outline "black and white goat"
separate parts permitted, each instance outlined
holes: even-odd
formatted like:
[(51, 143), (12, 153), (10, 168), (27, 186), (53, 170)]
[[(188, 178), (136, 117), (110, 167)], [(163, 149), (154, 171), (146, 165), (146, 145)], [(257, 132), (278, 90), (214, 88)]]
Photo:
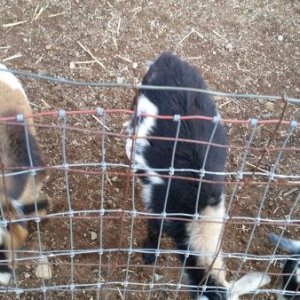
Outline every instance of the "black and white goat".
[[(15, 76), (9, 72), (0, 70), (0, 118), (11, 117), (19, 115), (23, 115), (28, 130), (26, 135), (25, 127), (15, 121), (10, 121), (15, 124), (9, 124), (4, 121), (0, 121), (0, 167), (2, 178), (0, 178), (0, 193), (1, 215), (2, 224), (0, 227), (0, 283), (4, 284), (8, 284), (10, 280), (12, 269), (14, 267), (12, 251), (21, 247), (24, 243), (27, 237), (28, 233), (25, 223), (16, 221), (10, 223), (10, 220), (22, 219), (26, 215), (35, 213), (38, 210), (39, 215), (45, 215), (49, 203), (48, 197), (40, 193), (42, 185), (46, 175), (44, 171), (38, 172), (34, 177), (28, 172), (20, 172), (27, 168), (44, 165), (44, 161), (41, 149), (36, 140), (36, 133), (33, 122), (31, 108), (21, 84)], [(0, 64), (0, 69), (7, 69), (4, 65)], [(18, 175), (7, 174), (19, 172)]]
[(281, 238), (277, 235), (272, 232), (269, 236), (270, 241), (281, 249), (287, 251), (291, 254), (291, 258), (286, 260), (282, 271), (283, 275), (282, 289), (287, 292), (286, 293), (278, 295), (278, 299), (287, 299), (300, 300), (300, 241), (285, 238)]
[[(185, 271), (189, 284), (196, 287), (191, 294), (193, 299), (238, 299), (239, 295), (247, 293), (269, 282), (269, 278), (259, 273), (250, 273), (234, 283), (227, 283), (223, 260), (220, 255), (213, 259), (220, 246), (220, 240), (224, 218), (225, 207), (224, 202), (224, 179), (223, 172), (226, 159), (226, 148), (227, 142), (225, 130), (222, 124), (218, 122), (219, 114), (211, 97), (207, 94), (198, 92), (156, 89), (146, 89), (141, 87), (134, 99), (132, 108), (137, 108), (137, 118), (133, 116), (127, 124), (128, 138), (126, 142), (126, 153), (134, 166), (142, 184), (142, 198), (147, 211), (159, 214), (164, 212), (182, 214), (184, 220), (171, 220), (167, 218), (163, 221), (163, 230), (176, 244), (178, 250), (190, 250), (187, 259), (184, 254), (179, 255), (181, 261), (185, 263)], [(143, 79), (142, 85), (159, 86), (184, 87), (202, 89), (206, 89), (205, 83), (195, 68), (170, 53), (163, 53), (150, 67)], [(150, 219), (148, 223), (148, 236), (144, 242), (144, 249), (153, 250), (144, 252), (144, 263), (153, 263), (155, 259), (155, 251), (158, 247), (159, 234), (162, 220)], [(194, 115), (215, 118), (212, 120), (181, 120), (179, 124), (173, 120), (151, 117), (156, 115), (165, 115), (172, 116), (177, 115), (181, 117)], [(195, 181), (172, 178), (168, 186), (168, 180), (165, 176), (171, 173), (177, 176), (193, 178)], [(176, 144), (172, 140), (167, 141), (162, 138), (176, 138), (197, 141), (188, 143), (178, 140)], [(200, 192), (198, 194), (200, 174), (192, 170), (201, 170), (203, 175)], [(193, 221), (193, 217), (198, 214), (201, 218)], [(149, 136), (161, 138), (155, 140)], [(228, 288), (233, 286), (231, 293)]]

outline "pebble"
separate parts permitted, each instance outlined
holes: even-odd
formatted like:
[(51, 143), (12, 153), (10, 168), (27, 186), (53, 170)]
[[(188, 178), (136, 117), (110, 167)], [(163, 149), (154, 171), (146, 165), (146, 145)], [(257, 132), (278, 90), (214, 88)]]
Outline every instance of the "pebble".
[(229, 51), (232, 51), (233, 47), (234, 46), (230, 43), (229, 43), (225, 45), (225, 49)]
[(72, 144), (75, 146), (79, 146), (81, 144), (76, 140), (72, 140)]
[(283, 40), (284, 39), (282, 35), (278, 35), (277, 39), (278, 37), (278, 41), (282, 42)]
[(31, 276), (31, 274), (26, 272), (24, 275), (26, 279), (30, 278)]
[(267, 109), (269, 110), (273, 110), (274, 108), (274, 102), (266, 102), (266, 104), (265, 104)]
[(72, 62), (70, 62), (70, 69), (75, 69), (75, 64)]
[(49, 279), (53, 278), (52, 277), (52, 272), (51, 267), (48, 261), (46, 260), (42, 262), (40, 262), (40, 263), (36, 269), (35, 274), (38, 278)]
[(96, 232), (92, 232), (90, 233), (91, 237), (92, 242), (93, 241), (97, 239), (97, 233)]
[(154, 280), (157, 281), (161, 280), (163, 277), (163, 276), (156, 273), (154, 275)]

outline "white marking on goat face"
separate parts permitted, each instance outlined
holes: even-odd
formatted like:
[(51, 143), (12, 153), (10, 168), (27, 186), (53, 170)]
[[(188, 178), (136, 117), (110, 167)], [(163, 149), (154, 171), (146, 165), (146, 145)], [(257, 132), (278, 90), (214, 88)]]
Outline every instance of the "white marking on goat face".
[[(156, 119), (152, 117), (144, 117), (143, 121), (139, 124), (137, 124), (136, 131), (136, 136), (137, 136), (135, 148), (142, 148), (148, 145), (150, 143), (144, 138), (138, 138), (141, 137), (145, 137), (150, 134), (152, 129), (156, 124)], [(137, 115), (139, 116), (142, 114), (153, 115), (157, 115), (158, 113), (158, 108), (146, 97), (142, 94), (138, 97), (137, 102)], [(126, 141), (126, 153), (129, 160), (131, 156), (132, 146), (132, 140), (133, 139), (129, 138)], [(133, 131), (130, 127), (128, 130), (129, 135)], [(129, 122), (129, 126), (132, 126), (131, 122)]]
[[(22, 92), (26, 99), (27, 99), (23, 88), (20, 82), (17, 78), (16, 76), (11, 73), (4, 71), (0, 71), (0, 81), (7, 85), (14, 90), (19, 90)], [(7, 69), (7, 67), (5, 65), (1, 64), (0, 65), (0, 69)]]
[[(158, 109), (147, 97), (142, 94), (138, 97), (137, 102), (137, 114), (138, 116), (142, 114), (152, 115), (154, 116), (158, 114)], [(146, 136), (150, 133), (152, 129), (156, 124), (156, 119), (152, 117), (145, 117), (142, 123), (138, 128), (137, 132), (137, 136)]]
[[(138, 169), (144, 170), (146, 174), (150, 175), (148, 180), (153, 184), (161, 184), (165, 182), (158, 176), (158, 174), (149, 167), (143, 155), (144, 149), (149, 146), (149, 142), (146, 138), (151, 132), (153, 128), (156, 124), (156, 119), (152, 117), (144, 117), (143, 121), (137, 125), (136, 130), (136, 134), (137, 138), (135, 142), (135, 146), (132, 150), (132, 139), (128, 138), (126, 141), (126, 153), (129, 160), (131, 157), (131, 151), (134, 151), (133, 155), (133, 159), (135, 163), (135, 167)], [(142, 94), (138, 97), (137, 104), (137, 115), (145, 114), (154, 116), (158, 114), (158, 108), (147, 98)], [(127, 130), (128, 134), (132, 134), (133, 129), (129, 127)], [(151, 196), (147, 197), (144, 198), (149, 200)], [(131, 126), (131, 122), (129, 122), (128, 126)]]
[[(222, 194), (222, 199), (217, 206), (209, 206), (204, 209), (201, 213), (201, 219), (198, 221), (189, 223), (186, 228), (190, 239), (191, 250), (198, 252), (204, 256), (198, 257), (197, 262), (198, 266), (204, 266), (205, 268), (209, 268), (213, 262), (215, 254), (216, 254), (220, 245), (220, 239), (222, 231), (223, 225), (225, 209), (224, 204), (224, 197)], [(219, 256), (218, 256), (215, 261), (209, 274), (214, 277), (218, 284), (226, 285), (225, 275), (223, 259)]]

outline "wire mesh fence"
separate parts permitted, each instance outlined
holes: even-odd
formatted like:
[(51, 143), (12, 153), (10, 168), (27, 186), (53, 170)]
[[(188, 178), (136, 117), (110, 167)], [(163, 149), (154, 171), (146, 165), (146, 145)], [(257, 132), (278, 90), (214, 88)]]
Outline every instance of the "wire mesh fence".
[[(190, 249), (178, 250), (160, 229), (158, 249), (144, 249), (142, 245), (146, 232), (145, 220), (154, 219), (164, 221), (196, 222), (205, 216), (180, 212), (170, 213), (164, 210), (158, 214), (144, 210), (140, 197), (140, 183), (145, 174), (136, 170), (134, 160), (128, 160), (125, 153), (126, 139), (138, 140), (145, 137), (127, 133), (122, 124), (137, 112), (125, 109), (110, 109), (99, 107), (91, 110), (63, 110), (34, 113), (33, 117), (38, 133), (38, 138), (47, 161), (47, 166), (16, 166), (8, 170), (2, 169), (2, 180), (15, 175), (30, 174), (33, 181), (41, 170), (47, 170), (48, 177), (43, 189), (53, 201), (52, 209), (42, 218), (35, 213), (21, 216), (10, 214), (1, 208), (3, 230), (15, 223), (29, 222), (29, 236), (23, 249), (14, 250), (11, 258), (0, 263), (12, 262), (16, 265), (8, 286), (0, 287), (0, 293), (8, 298), (37, 299), (188, 299), (191, 286), (186, 282), (182, 263), (178, 258), (179, 253), (186, 257), (204, 255)], [(177, 89), (209, 93), (226, 99), (241, 98), (241, 105), (252, 106), (250, 99), (262, 108), (269, 101), (279, 103), (275, 112), (249, 119), (239, 117), (219, 119), (197, 115), (183, 116), (166, 115), (138, 116), (164, 120), (174, 126), (183, 126), (187, 120), (224, 123), (229, 140), (226, 171), (216, 175), (224, 175), (226, 212), (224, 218), (207, 222), (221, 222), (224, 226), (221, 238), (222, 250), (219, 254), (226, 263), (220, 269), (226, 269), (228, 280), (234, 280), (251, 271), (258, 271), (269, 275), (272, 279), (270, 283), (258, 290), (251, 291), (247, 297), (263, 299), (277, 295), (293, 298), (300, 297), (299, 280), (299, 254), (280, 251), (280, 242), (270, 243), (267, 233), (274, 232), (281, 237), (299, 238), (300, 212), (300, 174), (299, 116), (298, 99), (273, 96), (222, 93), (184, 88)], [(164, 180), (171, 182), (175, 180), (192, 182), (200, 185), (204, 182), (202, 169), (191, 169), (177, 168), (171, 163), (167, 169), (152, 169)], [(16, 74), (59, 83), (114, 88), (140, 88), (142, 86), (78, 82), (12, 70)], [(220, 147), (225, 146), (205, 141), (176, 137), (146, 136), (149, 141), (161, 140), (171, 143), (175, 149), (177, 143), (192, 144)], [(1, 124), (25, 126), (27, 115), (0, 118)], [(294, 269), (285, 273), (290, 279), (283, 284), (283, 264), (287, 259), (298, 263)], [(155, 254), (155, 264), (144, 264), (142, 257), (146, 252)], [(288, 287), (293, 275), (297, 277), (298, 286), (292, 290)], [(29, 156), (31, 151), (28, 136), (26, 136)], [(202, 286), (203, 290), (211, 288), (205, 281)], [(156, 90), (163, 87), (142, 87)], [(216, 252), (205, 255), (215, 257)], [(133, 145), (132, 155), (137, 154)]]

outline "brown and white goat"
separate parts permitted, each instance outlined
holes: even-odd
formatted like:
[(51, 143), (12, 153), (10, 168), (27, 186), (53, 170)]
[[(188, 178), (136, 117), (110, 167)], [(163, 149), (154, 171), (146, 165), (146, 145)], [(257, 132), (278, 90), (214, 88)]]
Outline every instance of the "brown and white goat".
[[(18, 79), (11, 73), (5, 71), (6, 67), (0, 63), (0, 176), (0, 193), (1, 219), (2, 223), (0, 227), (0, 283), (5, 284), (9, 283), (14, 263), (14, 258), (13, 251), (23, 246), (28, 234), (24, 217), (31, 214), (45, 215), (49, 202), (47, 196), (41, 194), (42, 185), (46, 175), (44, 170), (36, 172), (31, 168), (44, 166), (44, 160), (41, 149), (36, 139), (36, 131), (33, 125), (32, 111), (23, 88)], [(15, 120), (9, 122), (4, 120), (4, 118), (16, 116), (19, 115), (24, 115), (24, 122), (18, 122)]]

